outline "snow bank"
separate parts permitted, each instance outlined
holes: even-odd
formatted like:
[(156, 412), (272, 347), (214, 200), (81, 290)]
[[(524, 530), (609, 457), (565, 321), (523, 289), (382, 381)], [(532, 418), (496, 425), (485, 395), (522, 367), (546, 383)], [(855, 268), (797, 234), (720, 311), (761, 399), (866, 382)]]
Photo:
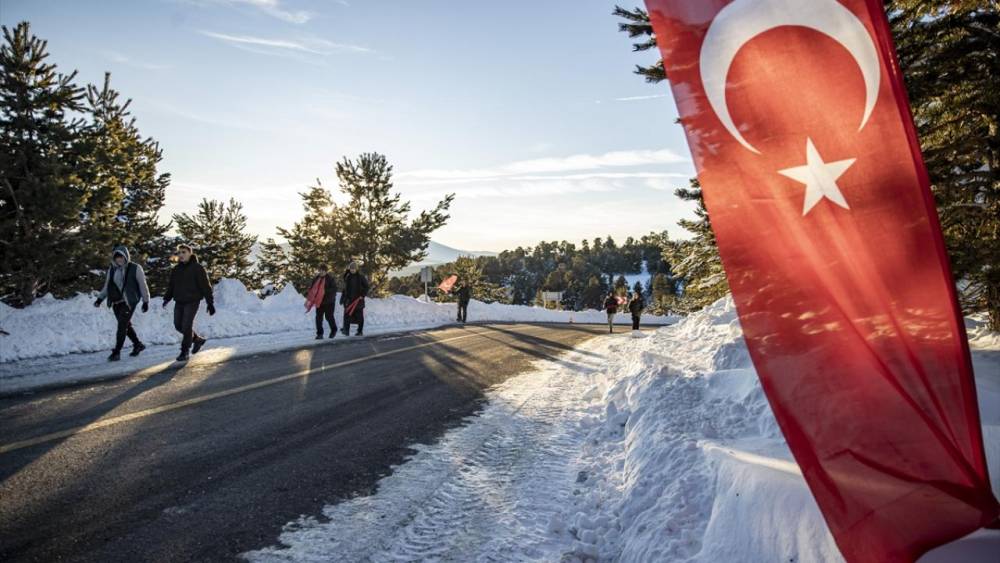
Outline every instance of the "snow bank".
[[(566, 511), (567, 527), (577, 539), (572, 553), (582, 559), (637, 561), (843, 561), (777, 425), (750, 361), (732, 300), (724, 299), (671, 327), (661, 329), (649, 338), (618, 341), (608, 351), (621, 360), (595, 380), (594, 386), (586, 395), (601, 412), (593, 420), (581, 457), (584, 472), (602, 477), (585, 481), (572, 508)], [(980, 329), (972, 340), (985, 435), (994, 490), (1000, 490), (1000, 356), (997, 335)]]
[[(114, 342), (115, 320), (105, 305), (98, 309), (93, 308), (94, 295), (81, 295), (60, 301), (47, 294), (28, 308), (16, 309), (0, 303), (0, 327), (10, 335), (0, 337), (0, 364), (44, 357), (111, 350)], [(213, 339), (314, 330), (313, 313), (306, 314), (303, 296), (290, 286), (263, 301), (238, 281), (224, 278), (215, 287), (217, 315), (209, 317), (203, 306), (196, 323), (198, 332)], [(365, 308), (366, 328), (379, 332), (441, 326), (453, 322), (456, 315), (456, 305), (452, 303), (429, 303), (405, 296), (398, 295), (382, 299), (367, 299)], [(553, 322), (606, 323), (606, 315), (600, 311), (573, 312), (473, 301), (469, 309), (468, 321), (513, 322)], [(135, 312), (133, 323), (143, 342), (148, 345), (178, 344), (179, 336), (173, 327), (173, 306), (161, 307), (162, 301), (154, 297), (148, 313)], [(648, 324), (665, 324), (675, 319), (646, 315), (643, 320)], [(335, 313), (338, 320), (342, 318), (342, 308), (338, 305)], [(618, 322), (627, 323), (628, 315), (618, 315)]]

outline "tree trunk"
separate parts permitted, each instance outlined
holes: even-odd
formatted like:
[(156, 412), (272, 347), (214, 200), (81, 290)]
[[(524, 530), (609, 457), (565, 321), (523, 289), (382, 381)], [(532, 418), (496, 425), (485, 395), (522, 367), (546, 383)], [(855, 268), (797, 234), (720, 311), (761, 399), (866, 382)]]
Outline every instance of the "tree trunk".
[(32, 277), (22, 281), (20, 291), (21, 306), (26, 307), (32, 304), (35, 297), (35, 292), (39, 282), (38, 278)]

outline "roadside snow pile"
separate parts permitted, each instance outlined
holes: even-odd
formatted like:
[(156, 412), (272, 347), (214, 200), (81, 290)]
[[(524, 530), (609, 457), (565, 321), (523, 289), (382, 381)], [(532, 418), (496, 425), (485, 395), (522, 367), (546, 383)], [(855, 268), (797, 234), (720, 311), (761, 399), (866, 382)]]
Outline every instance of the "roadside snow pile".
[[(0, 364), (36, 358), (110, 350), (114, 346), (115, 318), (103, 304), (99, 310), (93, 307), (94, 295), (81, 294), (62, 301), (46, 295), (27, 308), (15, 309), (0, 303), (0, 327), (10, 335), (0, 337)], [(304, 310), (304, 297), (289, 285), (277, 294), (262, 300), (237, 280), (223, 279), (215, 287), (216, 315), (210, 317), (203, 306), (195, 325), (199, 333), (213, 339), (314, 330), (314, 316)], [(377, 332), (437, 327), (453, 322), (456, 316), (456, 305), (425, 302), (405, 296), (396, 295), (387, 298), (366, 300), (366, 330)], [(573, 312), (473, 301), (469, 309), (468, 321), (555, 322), (606, 322), (605, 313), (598, 311)], [(178, 344), (179, 336), (173, 327), (173, 304), (163, 309), (161, 298), (153, 298), (148, 314), (137, 310), (132, 322), (145, 345)], [(666, 324), (674, 318), (645, 316), (643, 321), (649, 324)], [(344, 312), (339, 304), (334, 314), (339, 323)], [(625, 322), (628, 315), (619, 315), (619, 322)]]
[[(592, 476), (579, 489), (565, 525), (576, 539), (573, 553), (582, 559), (637, 561), (843, 561), (780, 431), (752, 366), (732, 300), (727, 298), (646, 339), (621, 341), (608, 350), (617, 359), (587, 394), (604, 412), (595, 416), (581, 456), (582, 471)], [(1000, 356), (996, 333), (980, 332), (973, 343), (980, 402), (994, 490), (1000, 486)]]

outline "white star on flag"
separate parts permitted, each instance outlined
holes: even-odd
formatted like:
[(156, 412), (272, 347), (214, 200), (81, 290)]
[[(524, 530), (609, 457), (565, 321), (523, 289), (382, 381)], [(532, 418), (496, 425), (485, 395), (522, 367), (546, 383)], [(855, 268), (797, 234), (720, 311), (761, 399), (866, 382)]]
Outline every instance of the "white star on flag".
[(803, 217), (820, 201), (825, 197), (845, 209), (850, 209), (835, 181), (855, 162), (854, 158), (827, 163), (823, 160), (811, 139), (807, 137), (806, 150), (806, 165), (779, 170), (778, 173), (792, 179), (805, 184), (806, 188), (803, 211)]

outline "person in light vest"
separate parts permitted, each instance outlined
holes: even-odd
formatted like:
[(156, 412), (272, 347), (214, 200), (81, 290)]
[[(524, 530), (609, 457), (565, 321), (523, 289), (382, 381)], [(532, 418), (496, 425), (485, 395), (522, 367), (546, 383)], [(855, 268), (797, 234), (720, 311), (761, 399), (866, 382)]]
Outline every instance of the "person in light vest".
[(609, 333), (613, 333), (613, 327), (615, 314), (617, 313), (619, 302), (617, 297), (613, 291), (608, 293), (608, 295), (604, 302), (604, 307), (607, 313), (609, 329)]
[(316, 340), (322, 340), (324, 336), (324, 317), (330, 328), (329, 338), (335, 338), (338, 328), (335, 320), (334, 309), (336, 301), (337, 283), (334, 277), (328, 271), (328, 267), (324, 264), (317, 267), (317, 274), (314, 278), (307, 294), (307, 309), (315, 307)]
[(346, 336), (350, 334), (350, 325), (353, 321), (357, 325), (357, 336), (363, 335), (365, 298), (369, 290), (370, 286), (368, 279), (359, 270), (359, 265), (357, 261), (351, 261), (343, 276), (344, 288), (340, 298), (340, 302), (344, 308), (344, 313), (342, 333)]
[(116, 343), (108, 361), (119, 361), (126, 336), (132, 343), (131, 357), (138, 356), (145, 348), (134, 329), (131, 319), (140, 300), (142, 301), (142, 312), (148, 312), (150, 296), (143, 268), (130, 260), (130, 254), (126, 246), (116, 246), (112, 253), (112, 261), (106, 275), (104, 285), (94, 305), (99, 308), (105, 299), (115, 316), (117, 322)]

